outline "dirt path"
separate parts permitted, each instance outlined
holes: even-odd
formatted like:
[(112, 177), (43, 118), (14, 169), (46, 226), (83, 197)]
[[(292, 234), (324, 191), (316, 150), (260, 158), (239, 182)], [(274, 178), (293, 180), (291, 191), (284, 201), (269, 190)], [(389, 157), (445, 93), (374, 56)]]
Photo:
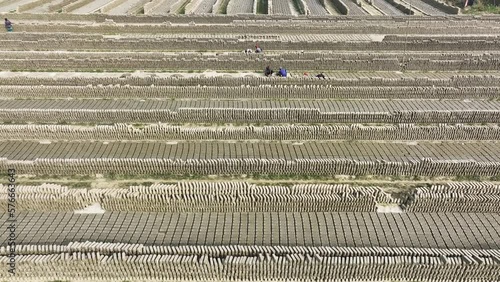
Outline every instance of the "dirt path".
[[(53, 183), (78, 188), (106, 189), (121, 188), (125, 188), (136, 185), (148, 185), (160, 183), (195, 182), (239, 182), (244, 181), (253, 184), (271, 185), (310, 184), (347, 184), (361, 186), (378, 186), (383, 187), (386, 192), (395, 193), (402, 192), (410, 188), (417, 186), (424, 186), (430, 184), (444, 184), (455, 181), (457, 179), (442, 177), (431, 179), (427, 178), (418, 180), (396, 180), (388, 177), (383, 178), (359, 179), (355, 179), (355, 176), (344, 176), (328, 177), (313, 179), (296, 179), (290, 178), (272, 179), (266, 178), (260, 179), (244, 176), (221, 176), (211, 175), (203, 177), (172, 176), (153, 178), (154, 177), (119, 179), (111, 179), (103, 176), (93, 177), (83, 177), (79, 179), (64, 177), (57, 178), (55, 177), (39, 177), (34, 176), (18, 175), (17, 182), (18, 185), (38, 185), (44, 183)], [(494, 184), (500, 185), (500, 181), (488, 181)]]

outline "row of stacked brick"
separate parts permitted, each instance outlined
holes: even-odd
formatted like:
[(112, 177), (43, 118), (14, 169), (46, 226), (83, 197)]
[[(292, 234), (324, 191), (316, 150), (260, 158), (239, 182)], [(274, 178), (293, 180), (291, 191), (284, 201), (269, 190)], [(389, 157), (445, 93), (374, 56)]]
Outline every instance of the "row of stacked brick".
[[(120, 211), (138, 210), (142, 211), (183, 212), (242, 212), (247, 211), (270, 212), (301, 211), (376, 211), (376, 203), (390, 204), (395, 201), (379, 187), (353, 187), (346, 185), (294, 185), (289, 187), (285, 186), (259, 186), (246, 183), (228, 183), (182, 182), (168, 189), (164, 189), (162, 185), (154, 185), (150, 187), (133, 187), (128, 191), (122, 190), (123, 193), (113, 193), (111, 197), (102, 197), (102, 208)], [(151, 189), (161, 189), (160, 193), (152, 193)], [(143, 203), (139, 208), (138, 203)]]
[(121, 52), (122, 58), (94, 58), (88, 53), (89, 58), (83, 59), (61, 58), (57, 58), (51, 59), (43, 57), (36, 57), (32, 54), (25, 54), (23, 58), (1, 58), (0, 62), (6, 70), (55, 70), (59, 71), (72, 70), (86, 71), (103, 70), (134, 70), (138, 69), (151, 70), (205, 70), (209, 69), (216, 70), (233, 70), (245, 65), (245, 70), (259, 70), (266, 65), (273, 65), (278, 62), (282, 65), (286, 65), (289, 70), (299, 71), (304, 69), (313, 70), (337, 70), (360, 71), (401, 71), (403, 62), (405, 70), (418, 71), (453, 71), (457, 70), (482, 71), (497, 71), (500, 59), (494, 58), (461, 58), (437, 60), (416, 58), (410, 57), (406, 62), (394, 57), (390, 58), (377, 58), (377, 55), (368, 59), (343, 59), (333, 58), (309, 60), (279, 60), (279, 58), (251, 58), (229, 59), (216, 57), (212, 58), (201, 58), (185, 59), (171, 58), (141, 59), (129, 58)]
[(411, 193), (403, 205), (406, 211), (417, 212), (489, 212), (496, 213), (500, 212), (500, 185), (496, 185), (488, 182), (469, 182), (465, 183), (449, 183), (445, 185), (433, 185), (429, 187), (418, 187)]
[(139, 127), (123, 123), (119, 123), (111, 125), (82, 126), (69, 125), (41, 124), (21, 124), (17, 125), (7, 124), (0, 125), (0, 134), (4, 139), (41, 140), (332, 140), (336, 139), (341, 140), (442, 140), (500, 140), (500, 127), (494, 124), (488, 125), (469, 125), (461, 124), (451, 125), (447, 124), (429, 125), (404, 124), (372, 125), (353, 124), (349, 125), (287, 125), (265, 126), (220, 126), (214, 127), (192, 126), (178, 126), (167, 124), (149, 124)]
[[(380, 60), (388, 60), (394, 58), (402, 59), (405, 58), (414, 61), (461, 61), (466, 57), (471, 60), (487, 60), (496, 59), (495, 53), (482, 53), (480, 52), (474, 53), (467, 57), (460, 53), (444, 51), (438, 52), (406, 52), (394, 51), (385, 53), (383, 52), (375, 52), (367, 53), (362, 51), (358, 52), (352, 50), (334, 53), (330, 51), (325, 52), (319, 51), (312, 51), (304, 52), (300, 50), (292, 50), (287, 52), (271, 51), (255, 54), (251, 56), (246, 55), (242, 52), (232, 52), (228, 50), (214, 53), (192, 52), (171, 53), (161, 51), (141, 52), (143, 53), (126, 52), (120, 56), (113, 52), (102, 52), (102, 50), (95, 52), (83, 52), (75, 50), (71, 52), (68, 59), (72, 59), (76, 60), (81, 59), (121, 59), (125, 53), (127, 58), (136, 59), (181, 60), (192, 61), (190, 60), (217, 59), (220, 61), (239, 61), (243, 60), (248, 61), (282, 61), (286, 62), (299, 60), (306, 61), (320, 61), (357, 60), (361, 61)], [(28, 55), (34, 59), (42, 58), (51, 59), (55, 59), (59, 56), (52, 51), (42, 52), (47, 56), (40, 56), (40, 54), (35, 52), (19, 51), (11, 50), (12, 57), (22, 59)]]
[(62, 40), (79, 39), (83, 41), (91, 40), (100, 40), (104, 38), (103, 35), (95, 34), (78, 34), (70, 33), (46, 34), (24, 32), (20, 33), (0, 34), (0, 39), (8, 42), (12, 40), (17, 41), (34, 41), (52, 39)]
[(189, 159), (185, 160), (161, 159), (119, 158), (107, 159), (71, 159), (43, 158), (32, 161), (16, 161), (0, 158), (0, 168), (6, 171), (11, 168), (15, 168), (20, 174), (44, 174), (73, 175), (105, 173), (132, 174), (191, 174), (214, 175), (224, 174), (235, 175), (261, 173), (279, 175), (294, 175), (298, 174), (323, 175), (394, 175), (409, 176), (413, 175), (434, 176), (485, 176), (500, 175), (500, 162), (481, 162), (470, 160), (433, 160), (427, 158), (405, 162), (393, 162), (381, 160), (373, 161), (361, 161), (349, 159), (297, 159), (292, 161), (284, 159), (253, 159), (249, 158), (233, 159)]
[[(62, 211), (72, 211), (82, 209), (93, 203), (98, 203), (102, 196), (102, 192), (93, 190), (81, 189), (71, 189), (67, 187), (56, 184), (44, 184), (36, 186), (22, 185), (16, 186), (16, 209), (21, 210), (30, 210), (41, 211), (45, 210)], [(8, 201), (8, 186), (0, 185), (0, 202), (6, 204)]]
[(210, 52), (206, 53), (202, 52), (178, 52), (174, 53), (166, 52), (134, 52), (135, 50), (131, 50), (132, 52), (104, 52), (100, 51), (96, 52), (88, 51), (89, 52), (76, 51), (60, 54), (62, 53), (51, 51), (44, 51), (40, 52), (32, 51), (17, 51), (13, 50), (9, 52), (9, 59), (31, 59), (36, 60), (40, 59), (53, 60), (64, 58), (70, 61), (91, 60), (99, 61), (97, 60), (121, 61), (124, 57), (138, 61), (143, 60), (176, 61), (198, 61), (202, 62), (207, 61), (225, 62), (236, 61), (259, 62), (266, 62), (279, 61), (285, 63), (292, 61), (300, 61), (304, 62), (313, 61), (324, 61), (335, 62), (347, 60), (348, 61), (370, 61), (379, 60), (384, 61), (396, 58), (400, 60), (404, 58), (414, 61), (461, 61), (465, 59), (486, 61), (496, 59), (495, 55), (488, 53), (474, 53), (468, 56), (460, 53), (446, 52), (410, 52), (405, 54), (401, 52), (374, 52), (370, 53), (353, 51), (349, 52), (324, 52), (318, 51), (304, 52), (300, 51), (278, 52), (268, 52), (256, 54), (250, 57), (241, 52), (224, 52), (216, 53)]
[(298, 108), (180, 108), (176, 111), (165, 109), (152, 109), (148, 110), (130, 109), (46, 109), (17, 108), (19, 109), (1, 109), (0, 114), (0, 120), (24, 122), (34, 121), (43, 122), (100, 122), (104, 120), (108, 122), (188, 122), (211, 123), (224, 123), (228, 121), (245, 123), (252, 122), (272, 122), (285, 123), (289, 122), (300, 123), (497, 123), (500, 118), (500, 111), (492, 110), (470, 110), (438, 111), (434, 110), (424, 111), (372, 112), (322, 112), (318, 109)]
[[(57, 22), (52, 21), (47, 25), (47, 19), (35, 20), (17, 21), (20, 31), (49, 33), (58, 32), (115, 34), (124, 33), (164, 34), (167, 27), (174, 33), (198, 33), (202, 34), (221, 33), (235, 33), (250, 34), (255, 33), (256, 28), (266, 28), (266, 32), (275, 34), (300, 33), (305, 29), (312, 33), (331, 33), (332, 28), (338, 34), (366, 34), (366, 28), (371, 26), (370, 33), (375, 34), (422, 34), (423, 30), (425, 34), (499, 34), (494, 24), (496, 19), (481, 18), (481, 20), (471, 20), (467, 17), (462, 20), (458, 20), (453, 23), (433, 20), (411, 20), (409, 25), (407, 19), (396, 18), (390, 21), (373, 23), (370, 17), (360, 17), (360, 21), (346, 20), (333, 20), (329, 18), (316, 17), (309, 19), (302, 17), (296, 20), (286, 16), (270, 16), (269, 19), (261, 18), (256, 20), (250, 19), (251, 15), (244, 15), (249, 20), (224, 15), (224, 17), (213, 17), (208, 15), (201, 17), (186, 16), (168, 17), (122, 17), (121, 23), (116, 16), (106, 15), (106, 18), (96, 20), (95, 16), (91, 19), (86, 21), (76, 20), (79, 24), (69, 21), (62, 20)], [(104, 21), (114, 18), (116, 24), (112, 25)], [(13, 15), (8, 18), (14, 19), (25, 16), (17, 16)], [(213, 24), (202, 23), (213, 20)], [(57, 14), (58, 18), (68, 16)], [(222, 22), (227, 24), (221, 25), (216, 22)], [(135, 24), (142, 21), (146, 24)], [(178, 25), (179, 21), (183, 23)]]
[[(473, 16), (464, 15), (460, 17), (454, 17), (452, 21), (446, 18), (438, 17), (421, 17), (408, 19), (400, 17), (374, 17), (370, 16), (360, 17), (355, 17), (353, 21), (351, 16), (344, 21), (337, 18), (312, 16), (310, 17), (302, 17), (295, 19), (286, 16), (272, 15), (246, 15), (243, 17), (236, 15), (226, 15), (222, 16), (208, 15), (193, 15), (189, 16), (171, 15), (167, 15), (159, 17), (146, 17), (126, 15), (111, 15), (95, 13), (93, 14), (57, 14), (58, 21), (63, 22), (93, 22), (102, 23), (110, 20), (119, 23), (162, 23), (166, 21), (179, 24), (186, 24), (192, 22), (206, 24), (239, 23), (254, 24), (261, 23), (270, 24), (282, 23), (282, 21), (291, 22), (296, 25), (317, 26), (321, 26), (333, 28), (350, 28), (356, 30), (360, 29), (365, 30), (367, 24), (374, 27), (385, 27), (403, 28), (408, 26), (413, 27), (427, 28), (431, 31), (436, 28), (444, 27), (449, 28), (464, 28), (475, 24), (479, 29), (489, 28), (493, 30), (499, 29), (495, 26), (490, 25), (498, 20), (494, 15), (485, 14), (479, 19)], [(48, 17), (44, 14), (26, 14), (13, 14), (12, 18), (21, 22), (42, 22), (47, 21)]]
[[(163, 246), (144, 246), (136, 244), (121, 244), (90, 242), (80, 243), (76, 242), (66, 246), (18, 246), (27, 254), (17, 254), (16, 259), (16, 268), (18, 275), (12, 276), (6, 271), (0, 272), (0, 278), (7, 278), (11, 281), (25, 281), (30, 278), (57, 279), (92, 279), (96, 281), (116, 281), (126, 279), (157, 281), (162, 279), (175, 280), (279, 280), (284, 279), (302, 281), (366, 281), (381, 280), (444, 281), (496, 281), (500, 267), (500, 259), (498, 250), (458, 250), (395, 248), (290, 247), (286, 246), (181, 246), (177, 247)], [(9, 260), (6, 248), (2, 247), (0, 259), (3, 271), (7, 269)], [(147, 253), (140, 250), (149, 249)]]
[[(16, 186), (17, 210), (42, 211), (71, 211), (81, 209), (98, 202), (105, 211), (185, 212), (272, 212), (353, 211), (376, 211), (376, 204), (391, 204), (396, 201), (379, 187), (355, 187), (347, 185), (326, 185), (260, 186), (243, 182), (181, 182), (177, 184), (156, 184), (149, 186), (133, 186), (128, 189), (73, 189), (55, 184), (45, 184), (38, 186)], [(8, 186), (0, 186), (0, 203), (7, 205), (8, 197)]]
[[(389, 59), (395, 56), (403, 58), (402, 54), (394, 52), (390, 56), (381, 52), (374, 52), (369, 55), (358, 52), (351, 53), (345, 52), (340, 52), (337, 54), (330, 52), (325, 53), (318, 51), (303, 53), (301, 50), (282, 53), (269, 51), (265, 53), (260, 53), (250, 57), (239, 51), (211, 52), (174, 52), (157, 51), (145, 52), (135, 52), (138, 50), (130, 50), (130, 52), (120, 52), (92, 51), (84, 52), (76, 50), (61, 55), (57, 51), (19, 51), (13, 50), (9, 51), (10, 59), (56, 59), (62, 56), (66, 59), (70, 60), (95, 60), (104, 59), (117, 60), (125, 57), (128, 59), (145, 60), (200, 61), (212, 60), (223, 61), (256, 61), (273, 60), (277, 61), (308, 60), (329, 60), (333, 59), (350, 60), (358, 60)], [(425, 53), (413, 52), (408, 54), (415, 59), (447, 60), (458, 59), (463, 59), (463, 57), (456, 54), (444, 52), (436, 54), (434, 53)], [(471, 58), (480, 59), (485, 59), (494, 58), (494, 56), (478, 53), (470, 56)]]
[[(71, 60), (86, 59), (104, 59), (102, 58), (117, 59), (121, 58), (126, 54), (127, 58), (136, 59), (159, 59), (198, 60), (204, 59), (235, 60), (244, 60), (248, 61), (257, 60), (282, 60), (286, 61), (301, 60), (328, 60), (332, 61), (339, 60), (359, 60), (390, 59), (394, 57), (403, 58), (404, 53), (395, 51), (385, 53), (381, 52), (363, 53), (362, 51), (358, 52), (331, 52), (311, 51), (305, 52), (298, 50), (294, 50), (282, 53), (278, 52), (269, 52), (257, 54), (250, 57), (240, 52), (233, 52), (225, 50), (227, 52), (201, 54), (198, 52), (186, 52), (175, 54), (167, 53), (162, 51), (155, 51), (139, 53), (121, 53), (122, 57), (112, 52), (103, 52), (100, 50), (97, 52), (84, 52), (76, 50), (64, 56)], [(464, 56), (460, 53), (456, 54), (451, 52), (443, 51), (441, 52), (410, 52), (405, 55), (415, 60), (463, 60)], [(13, 50), (8, 54), (12, 54), (12, 59), (22, 59), (27, 57), (30, 59), (56, 59), (59, 55), (52, 51), (39, 52), (31, 51), (17, 51)], [(494, 55), (487, 53), (473, 53), (466, 59), (484, 60), (491, 59), (495, 59)]]
[[(253, 43), (254, 39), (240, 39), (228, 37), (222, 34), (218, 35), (196, 34), (188, 38), (180, 35), (176, 38), (162, 37), (153, 39), (141, 36), (134, 37), (129, 34), (126, 38), (86, 37), (87, 33), (81, 36), (67, 36), (66, 40), (57, 37), (58, 32), (53, 35), (41, 33), (37, 36), (30, 32), (26, 32), (29, 36), (25, 37), (15, 36), (3, 36), (5, 40), (0, 41), (0, 47), (5, 49), (22, 51), (67, 49), (72, 50), (135, 50), (139, 44), (144, 51), (182, 50), (186, 51), (209, 50), (241, 50)], [(425, 52), (454, 51), (462, 51), (473, 46), (478, 47), (473, 51), (499, 51), (498, 40), (483, 40), (470, 37), (462, 40), (444, 41), (438, 38), (433, 41), (413, 39), (411, 34), (408, 39), (400, 41), (389, 41), (377, 42), (360, 40), (356, 41), (341, 42), (333, 40), (329, 40), (321, 35), (310, 35), (310, 39), (298, 37), (294, 38), (290, 34), (292, 38), (281, 36), (266, 42), (266, 50), (332, 50), (347, 51), (351, 50), (362, 51), (402, 51), (406, 48), (410, 52), (416, 51)], [(63, 35), (68, 33), (59, 32)]]
[[(73, 189), (55, 184), (45, 184), (38, 186), (17, 186), (17, 210), (52, 211), (71, 211), (81, 209), (98, 202), (104, 210), (115, 211), (182, 212), (277, 212), (298, 211), (302, 212), (313, 211), (376, 211), (376, 204), (390, 204), (398, 202), (378, 187), (353, 187), (346, 185), (306, 185), (280, 186), (263, 186), (251, 185), (245, 182), (214, 183), (198, 182), (189, 182), (174, 184), (157, 184), (150, 186), (133, 186), (128, 189)], [(413, 212), (499, 212), (500, 190), (498, 185), (487, 183), (450, 183), (445, 185), (434, 185), (430, 187), (419, 187), (411, 190), (408, 197), (402, 204), (406, 211)], [(7, 186), (0, 186), (0, 202), (7, 204)]]
[[(491, 40), (495, 41), (499, 41), (500, 37), (497, 35), (474, 35), (473, 37), (466, 35), (448, 35), (444, 34), (440, 36), (434, 36), (430, 38), (424, 35), (413, 34), (410, 38), (414, 41), (439, 41), (446, 42), (455, 41), (478, 40), (482, 40), (487, 41)], [(386, 42), (403, 42), (407, 40), (405, 36), (400, 35), (388, 34), (390, 35), (385, 35), (383, 41)]]
[(301, 85), (306, 85), (322, 87), (351, 87), (355, 85), (359, 87), (426, 87), (496, 87), (500, 86), (500, 76), (495, 74), (476, 74), (458, 75), (447, 73), (436, 74), (428, 73), (413, 77), (410, 73), (394, 77), (393, 73), (388, 77), (384, 77), (384, 73), (380, 73), (370, 76), (366, 74), (353, 74), (346, 78), (346, 74), (337, 74), (327, 75), (326, 79), (318, 79), (310, 77), (292, 77), (285, 79), (249, 76), (245, 77), (232, 77), (222, 76), (210, 77), (205, 75), (185, 77), (179, 74), (166, 77), (160, 77), (155, 74), (151, 74), (147, 76), (137, 76), (130, 74), (96, 73), (88, 76), (81, 72), (78, 76), (64, 76), (52, 77), (13, 72), (6, 76), (0, 78), (0, 85), (13, 86), (29, 85), (34, 86), (66, 86), (105, 87), (110, 85), (133, 86), (201, 86), (214, 87), (218, 86), (233, 87), (267, 87), (267, 85), (279, 87)]
[[(137, 50), (131, 50), (131, 52), (123, 52), (119, 53), (115, 52), (94, 51), (84, 52), (76, 50), (62, 55), (60, 53), (52, 51), (19, 51), (9, 50), (10, 59), (47, 59), (54, 60), (62, 56), (70, 61), (85, 60), (118, 60), (124, 58), (138, 60), (146, 60), (197, 61), (205, 61), (209, 60), (216, 61), (273, 61), (287, 61), (300, 60), (304, 61), (321, 60), (359, 60), (390, 59), (394, 57), (398, 57), (402, 58), (403, 54), (396, 52), (384, 53), (380, 52), (376, 52), (368, 54), (360, 52), (324, 52), (316, 51), (304, 53), (301, 50), (282, 53), (269, 51), (265, 53), (260, 53), (250, 57), (241, 52), (231, 52), (229, 51), (216, 53), (210, 52), (206, 53), (202, 52), (175, 52), (175, 53), (159, 51), (143, 52), (133, 52)], [(412, 52), (407, 54), (414, 59), (444, 60), (463, 59), (464, 56), (447, 52), (437, 53), (426, 53)], [(478, 53), (470, 56), (471, 58), (482, 59), (494, 58), (494, 56)]]
[(325, 85), (270, 85), (258, 86), (242, 85), (238, 87), (232, 86), (136, 86), (116, 84), (118, 85), (78, 86), (1, 86), (0, 97), (11, 98), (65, 98), (69, 97), (76, 98), (155, 98), (234, 99), (248, 98), (255, 99), (494, 99), (500, 91), (500, 87), (445, 87), (441, 86), (435, 87), (430, 86), (424, 87), (376, 86), (367, 86), (352, 87)]

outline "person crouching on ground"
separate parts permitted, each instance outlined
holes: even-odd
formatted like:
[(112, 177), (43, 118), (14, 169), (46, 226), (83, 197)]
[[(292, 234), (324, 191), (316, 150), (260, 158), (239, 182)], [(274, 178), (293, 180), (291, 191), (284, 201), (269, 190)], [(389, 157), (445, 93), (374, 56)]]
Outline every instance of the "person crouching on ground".
[(272, 75), (273, 74), (273, 70), (269, 68), (271, 67), (269, 66), (267, 66), (264, 73), (266, 77), (268, 77)]
[(283, 77), (287, 77), (287, 70), (283, 68), (280, 67), (279, 71), (278, 71), (277, 75)]

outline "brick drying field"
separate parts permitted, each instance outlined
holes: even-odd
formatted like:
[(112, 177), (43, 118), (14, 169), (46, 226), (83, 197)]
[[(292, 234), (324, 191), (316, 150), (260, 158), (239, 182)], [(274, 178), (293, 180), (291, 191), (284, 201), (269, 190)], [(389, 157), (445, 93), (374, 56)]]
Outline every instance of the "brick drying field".
[(443, 3), (437, 0), (384, 0), (380, 1), (354, 0), (231, 0), (30, 0), (8, 1), (0, 1), (0, 12), (39, 13), (57, 13), (84, 14), (101, 13), (111, 15), (134, 15), (138, 14), (155, 15), (190, 14), (194, 15), (211, 14), (224, 14), (233, 15), (242, 14), (297, 15), (312, 15), (316, 16), (335, 15), (373, 15), (378, 16), (382, 15), (399, 16), (407, 14), (412, 15), (429, 15), (438, 16), (455, 14), (459, 13), (460, 9)]
[[(0, 185), (0, 205), (7, 208), (15, 195), (15, 211), (2, 214), (1, 221), (17, 220), (15, 231), (4, 228), (0, 231), (0, 281), (473, 281), (500, 281), (500, 18), (495, 16), (469, 17), (422, 17), (428, 15), (458, 14), (458, 9), (434, 0), (410, 1), (292, 0), (245, 1), (109, 0), (0, 1), (0, 8), (14, 24), (15, 31), (0, 34), (0, 171), (16, 170), (16, 189), (10, 195), (7, 175)], [(263, 70), (268, 65), (275, 70), (286, 67), (289, 77), (264, 77)], [(258, 54), (241, 52), (258, 44), (265, 52)], [(14, 256), (15, 276), (8, 273)], [(13, 257), (11, 245), (13, 231), (16, 247)], [(367, 15), (390, 15), (394, 17), (371, 17)]]

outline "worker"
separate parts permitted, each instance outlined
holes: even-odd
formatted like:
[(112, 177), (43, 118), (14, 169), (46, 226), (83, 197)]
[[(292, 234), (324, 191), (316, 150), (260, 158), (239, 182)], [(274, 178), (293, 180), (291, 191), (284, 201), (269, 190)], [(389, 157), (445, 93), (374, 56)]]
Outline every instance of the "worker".
[(273, 74), (273, 70), (269, 68), (271, 67), (269, 66), (267, 66), (265, 70), (265, 73), (264, 73), (266, 77), (268, 77), (272, 75)]
[(321, 74), (316, 75), (316, 77), (322, 79), (320, 78), (325, 79), (325, 75), (323, 73), (319, 73)]
[(255, 53), (262, 53), (262, 49), (257, 45), (255, 47)]
[(277, 74), (277, 75), (283, 77), (287, 77), (287, 70), (285, 68), (281, 68), (281, 66)]
[(5, 27), (7, 31), (12, 31), (13, 29), (12, 24), (6, 17), (5, 20)]

